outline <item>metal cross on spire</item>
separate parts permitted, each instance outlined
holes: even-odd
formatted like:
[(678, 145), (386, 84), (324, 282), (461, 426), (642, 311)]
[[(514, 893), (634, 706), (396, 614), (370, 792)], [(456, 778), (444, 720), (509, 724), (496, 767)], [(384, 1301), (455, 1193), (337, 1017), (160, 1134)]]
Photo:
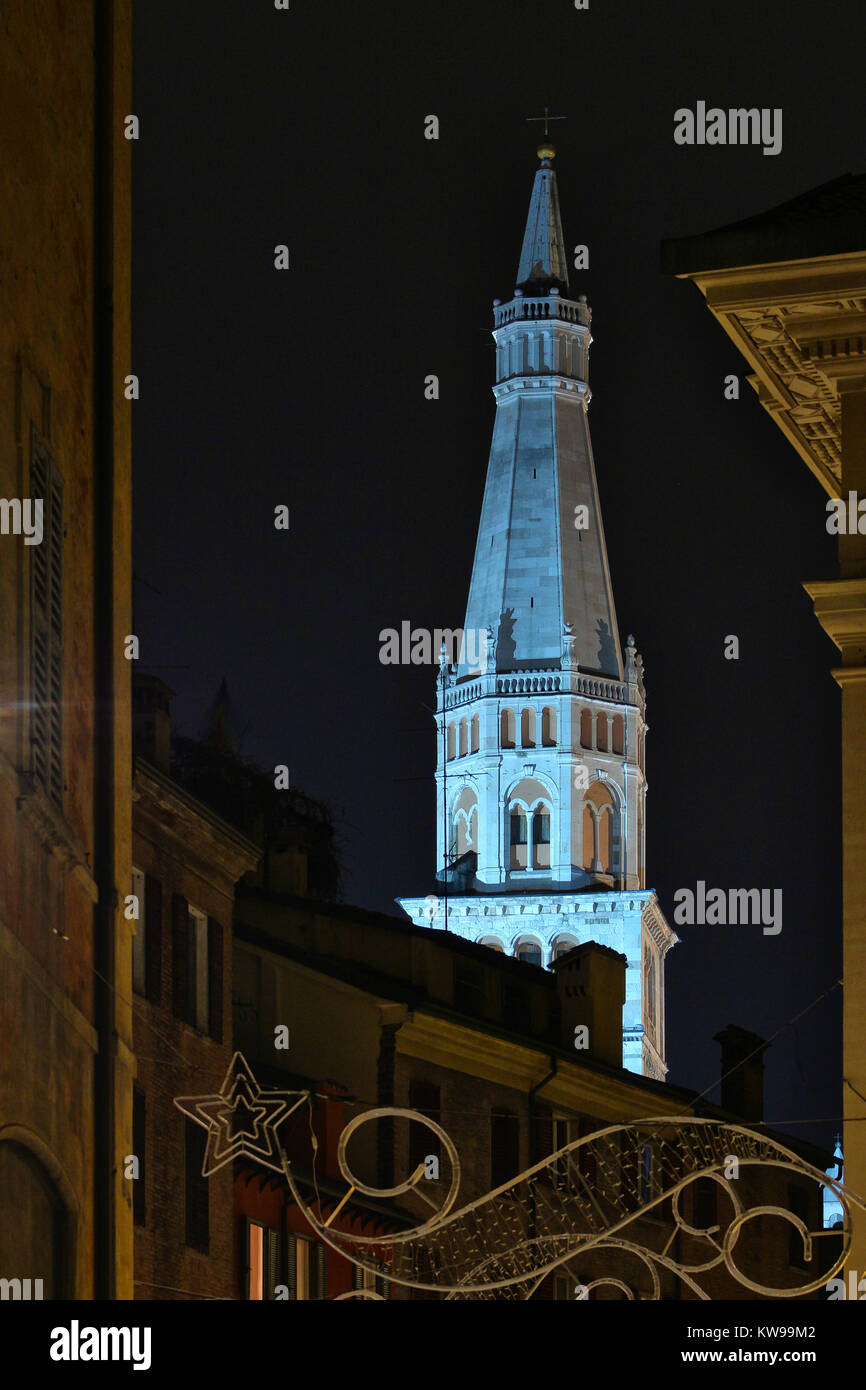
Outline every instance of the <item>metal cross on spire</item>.
[(548, 123), (552, 120), (564, 120), (568, 118), (564, 116), (551, 116), (549, 113), (549, 108), (546, 104), (544, 110), (544, 115), (538, 117), (526, 118), (527, 122), (544, 121), (544, 134), (545, 138), (549, 137)]

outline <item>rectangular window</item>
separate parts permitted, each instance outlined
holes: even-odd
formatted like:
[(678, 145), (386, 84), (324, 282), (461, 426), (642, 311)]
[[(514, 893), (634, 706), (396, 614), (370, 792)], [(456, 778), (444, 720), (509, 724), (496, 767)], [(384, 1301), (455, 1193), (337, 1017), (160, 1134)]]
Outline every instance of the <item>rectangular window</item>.
[[(571, 1121), (567, 1118), (555, 1116), (553, 1124), (553, 1146), (555, 1152), (569, 1144), (573, 1138)], [(555, 1184), (559, 1186), (566, 1186), (569, 1179), (569, 1170), (571, 1162), (571, 1155), (566, 1154), (558, 1158), (553, 1165)]]
[(518, 1031), (528, 1031), (530, 1023), (530, 1010), (529, 997), (523, 985), (507, 980), (502, 981), (503, 1023), (506, 1028)]
[(134, 933), (132, 947), (132, 982), (135, 993), (145, 997), (147, 987), (146, 968), (146, 877), (142, 871), (133, 866), (132, 875), (132, 893), (137, 898), (138, 908), (138, 918), (134, 923)]
[(493, 1188), (498, 1187), (517, 1175), (519, 1168), (519, 1120), (517, 1114), (504, 1109), (494, 1108), (491, 1112), (491, 1181)]
[(259, 1301), (265, 1298), (265, 1286), (267, 1262), (266, 1254), (268, 1230), (263, 1224), (251, 1220), (247, 1221), (247, 1242), (248, 1300)]
[(460, 959), (454, 962), (454, 1006), (456, 1010), (478, 1016), (484, 1013), (484, 985), (481, 969), (473, 962)]
[(306, 1238), (298, 1237), (296, 1241), (296, 1298), (301, 1301), (309, 1301), (311, 1297), (311, 1248), (313, 1243)]
[(717, 1185), (714, 1180), (707, 1178), (699, 1178), (693, 1185), (693, 1208), (692, 1225), (699, 1230), (705, 1230), (717, 1224)]
[[(375, 1274), (373, 1270), (362, 1268), (356, 1265), (353, 1270), (353, 1289), (373, 1292), (385, 1301), (391, 1298), (391, 1282), (383, 1277)], [(423, 1291), (415, 1291), (411, 1296), (425, 1296)], [(423, 1272), (419, 1268), (419, 1273)]]
[(134, 1086), (133, 1097), (132, 1145), (134, 1155), (138, 1161), (138, 1173), (133, 1185), (133, 1211), (134, 1225), (146, 1225), (146, 1104), (144, 1092)]
[[(597, 1161), (593, 1145), (589, 1144), (577, 1149), (577, 1163), (579, 1172), (592, 1187), (597, 1183)], [(581, 1116), (578, 1122), (578, 1130), (576, 1136), (572, 1128), (572, 1138), (583, 1138), (605, 1128), (605, 1123), (592, 1116)], [(644, 1159), (641, 1153), (641, 1166)]]
[(145, 950), (146, 996), (152, 1004), (159, 1005), (161, 998), (162, 943), (162, 885), (158, 879), (148, 874), (145, 883)]
[(189, 912), (189, 923), (187, 939), (188, 947), (188, 976), (191, 986), (191, 1012), (188, 1019), (199, 1032), (207, 1032), (209, 1019), (208, 1002), (208, 963), (207, 946), (208, 924), (206, 915), (190, 905)]
[(40, 544), (28, 547), (31, 557), (31, 769), (33, 777), (57, 806), (62, 808), (64, 787), (62, 738), (63, 666), (63, 489), (59, 474), (43, 439), (32, 426), (30, 483), (31, 501), (42, 501), (42, 538)]
[(289, 1232), (286, 1239), (286, 1269), (288, 1281), (289, 1298), (293, 1300), (324, 1300), (326, 1296), (326, 1256), (325, 1247), (319, 1243)]
[(185, 1243), (205, 1254), (209, 1252), (209, 1191), (208, 1178), (201, 1175), (207, 1139), (206, 1130), (191, 1120), (185, 1119)]
[[(790, 1212), (801, 1220), (808, 1229), (810, 1224), (809, 1217), (809, 1195), (804, 1188), (790, 1183), (788, 1189), (788, 1208)], [(789, 1264), (798, 1269), (808, 1269), (810, 1262), (805, 1258), (803, 1238), (798, 1229), (789, 1223), (788, 1250)]]
[(533, 836), (536, 844), (550, 844), (550, 815), (547, 813), (536, 813), (533, 824)]
[(653, 1162), (653, 1149), (648, 1145), (643, 1148), (641, 1159), (641, 1189), (640, 1193), (642, 1202), (647, 1202), (652, 1199), (654, 1192), (654, 1180), (655, 1176)]
[(223, 1041), (222, 1021), (223, 1017), (223, 931), (221, 925), (212, 918), (207, 918), (207, 1031), (210, 1037), (219, 1043)]
[(511, 845), (523, 845), (527, 843), (527, 825), (525, 813), (511, 813), (510, 818), (510, 841)]
[[(437, 1136), (424, 1126), (416, 1122), (410, 1122), (409, 1131), (409, 1172), (413, 1173), (420, 1164), (425, 1164), (428, 1155), (440, 1156), (440, 1145)], [(436, 1123), (440, 1123), (440, 1086), (418, 1079), (411, 1079), (409, 1089), (409, 1108), (426, 1116)]]
[(198, 909), (188, 904), (181, 895), (175, 894), (173, 902), (173, 1008), (175, 1016), (190, 1024), (202, 1033), (222, 1040), (222, 928)]

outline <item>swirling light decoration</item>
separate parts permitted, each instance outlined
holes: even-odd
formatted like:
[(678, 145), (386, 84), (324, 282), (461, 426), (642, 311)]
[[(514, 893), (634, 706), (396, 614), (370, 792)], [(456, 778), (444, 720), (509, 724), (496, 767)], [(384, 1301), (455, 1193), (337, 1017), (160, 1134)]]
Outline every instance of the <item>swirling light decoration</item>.
[[(461, 1179), (460, 1155), (446, 1131), (423, 1113), (392, 1106), (375, 1108), (355, 1116), (341, 1132), (336, 1159), (349, 1190), (325, 1221), (313, 1167), (314, 1203), (303, 1198), (276, 1130), (300, 1104), (313, 1105), (310, 1091), (261, 1091), (241, 1053), (235, 1053), (219, 1095), (177, 1098), (178, 1107), (210, 1132), (203, 1173), (242, 1156), (282, 1172), (297, 1205), (318, 1238), (360, 1268), (390, 1282), (450, 1298), (529, 1298), (549, 1274), (593, 1252), (612, 1251), (636, 1259), (649, 1274), (652, 1300), (662, 1298), (661, 1270), (669, 1272), (702, 1300), (711, 1297), (697, 1277), (723, 1265), (733, 1279), (756, 1295), (774, 1299), (803, 1297), (825, 1285), (844, 1266), (853, 1238), (853, 1208), (866, 1212), (863, 1199), (770, 1137), (744, 1127), (689, 1115), (655, 1117), (613, 1125), (569, 1143), (495, 1189), (455, 1210)], [(437, 1137), (451, 1174), (443, 1190), (425, 1182), (422, 1163), (402, 1182), (380, 1189), (365, 1183), (350, 1168), (346, 1152), (351, 1139), (363, 1125), (383, 1119), (400, 1119), (420, 1124)], [(734, 1253), (746, 1224), (764, 1215), (785, 1219), (802, 1238), (804, 1259), (812, 1258), (814, 1242), (824, 1235), (841, 1236), (839, 1255), (818, 1276), (788, 1289), (761, 1284), (739, 1266)], [(779, 1204), (744, 1205), (740, 1176), (727, 1176), (735, 1158), (737, 1169), (790, 1171), (836, 1193), (843, 1210), (842, 1231), (810, 1232), (800, 1217)], [(432, 1209), (432, 1215), (399, 1232), (366, 1237), (330, 1227), (335, 1215), (354, 1190), (380, 1200), (416, 1195)], [(728, 1225), (692, 1226), (681, 1212), (682, 1193), (701, 1177), (717, 1183), (732, 1205)], [(582, 1285), (582, 1295), (604, 1284), (634, 1297), (618, 1271)], [(692, 1263), (669, 1252), (680, 1236), (701, 1249)], [(622, 1233), (653, 1214), (652, 1230)], [(371, 1289), (340, 1296), (380, 1299)], [(650, 1234), (661, 1245), (658, 1249), (647, 1243)], [(413, 1217), (398, 1209), (401, 1222)]]

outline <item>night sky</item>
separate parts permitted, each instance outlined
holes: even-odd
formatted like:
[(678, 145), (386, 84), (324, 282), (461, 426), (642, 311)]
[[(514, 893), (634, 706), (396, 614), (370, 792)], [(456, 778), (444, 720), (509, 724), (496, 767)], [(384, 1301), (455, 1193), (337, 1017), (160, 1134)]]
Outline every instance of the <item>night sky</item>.
[[(144, 0), (135, 7), (134, 290), (134, 370), (142, 381), (134, 421), (136, 615), (142, 662), (173, 687), (175, 728), (195, 735), (224, 675), (244, 733), (242, 753), (267, 767), (287, 763), (292, 783), (336, 808), (344, 851), (346, 902), (397, 913), (394, 897), (431, 892), (434, 852), (434, 669), (380, 665), (378, 632), (387, 626), (462, 627), (494, 414), (492, 300), (512, 296), (540, 131), (525, 121), (545, 108), (568, 118), (552, 127), (566, 245), (588, 244), (591, 268), (571, 278), (593, 307), (590, 422), (621, 636), (633, 632), (645, 662), (648, 696), (648, 879), (672, 922), (675, 889), (696, 885), (784, 889), (783, 932), (764, 937), (759, 926), (685, 926), (667, 962), (668, 1079), (704, 1091), (719, 1075), (719, 1050), (711, 1036), (731, 1021), (769, 1037), (838, 978), (841, 967), (839, 692), (829, 672), (838, 654), (815, 621), (802, 581), (834, 577), (834, 543), (824, 529), (824, 493), (745, 384), (745, 366), (692, 286), (659, 273), (659, 244), (752, 215), (862, 165), (862, 18), (848, 2), (728, 4), (601, 2), (580, 13), (566, 0), (417, 4), (296, 0), (282, 13), (268, 0)], [(816, 1121), (840, 1115), (840, 990), (777, 1039), (767, 1056), (767, 1119)], [(783, 152), (674, 145), (674, 109), (696, 104), (783, 108)], [(838, 1125), (806, 1123), (791, 1131), (829, 1143)], [(723, 399), (726, 373), (741, 374), (741, 400)], [(727, 633), (740, 635), (740, 661), (722, 659)], [(273, 508), (290, 506), (290, 531), (273, 529)], [(275, 244), (289, 245), (290, 271), (274, 270)], [(424, 400), (426, 374), (440, 376), (440, 401)], [(440, 140), (424, 140), (424, 117), (439, 116)]]

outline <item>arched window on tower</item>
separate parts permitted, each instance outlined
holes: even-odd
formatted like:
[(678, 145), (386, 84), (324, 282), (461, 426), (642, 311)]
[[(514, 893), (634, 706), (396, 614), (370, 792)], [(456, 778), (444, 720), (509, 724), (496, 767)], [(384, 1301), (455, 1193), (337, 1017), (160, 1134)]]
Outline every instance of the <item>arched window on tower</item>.
[(607, 715), (603, 713), (599, 713), (596, 718), (596, 748), (600, 751), (607, 751), (608, 747), (607, 736)]
[(510, 828), (510, 868), (515, 869), (525, 869), (527, 865), (527, 820), (525, 811), (519, 807), (512, 807), (509, 818)]
[(530, 708), (525, 708), (521, 714), (521, 746), (524, 748), (530, 748), (535, 747), (536, 721), (535, 711)]
[(580, 717), (580, 743), (582, 748), (589, 749), (593, 748), (592, 727), (592, 716), (591, 711), (587, 709), (582, 709)]
[(447, 738), (446, 755), (447, 761), (453, 760), (456, 755), (456, 727), (453, 722), (448, 725), (447, 732)]
[(601, 871), (606, 874), (613, 874), (613, 805), (607, 805), (601, 809), (599, 823), (599, 857), (601, 864)]
[(585, 800), (583, 812), (583, 867), (589, 873), (594, 872), (595, 858), (595, 843), (596, 837), (595, 826), (596, 814), (595, 807)]
[(615, 877), (619, 871), (617, 862), (618, 826), (616, 806), (611, 792), (600, 779), (591, 785), (584, 798), (583, 823), (583, 866), (587, 872), (598, 874), (608, 874)]
[(473, 788), (465, 787), (462, 791), (455, 807), (452, 840), (452, 849), (458, 858), (471, 850), (477, 850), (477, 796)]
[(556, 746), (557, 740), (556, 717), (556, 710), (552, 707), (545, 707), (542, 711), (542, 745), (546, 747)]
[(613, 722), (613, 752), (617, 754), (622, 755), (624, 751), (624, 730), (623, 719), (621, 715), (615, 715)]
[(465, 756), (468, 752), (468, 722), (465, 717), (461, 719), (459, 727), (459, 756)]
[(516, 723), (514, 710), (510, 709), (503, 709), (501, 713), (500, 724), (500, 739), (502, 748), (507, 749), (513, 749), (515, 745)]
[(541, 966), (542, 962), (542, 949), (539, 943), (530, 939), (518, 941), (515, 951), (516, 958), (526, 963)]
[(471, 722), (470, 751), (473, 753), (478, 752), (480, 747), (480, 718), (477, 713), (472, 716)]
[(542, 803), (533, 811), (532, 830), (532, 846), (533, 868), (544, 869), (550, 868), (550, 810), (548, 806)]

